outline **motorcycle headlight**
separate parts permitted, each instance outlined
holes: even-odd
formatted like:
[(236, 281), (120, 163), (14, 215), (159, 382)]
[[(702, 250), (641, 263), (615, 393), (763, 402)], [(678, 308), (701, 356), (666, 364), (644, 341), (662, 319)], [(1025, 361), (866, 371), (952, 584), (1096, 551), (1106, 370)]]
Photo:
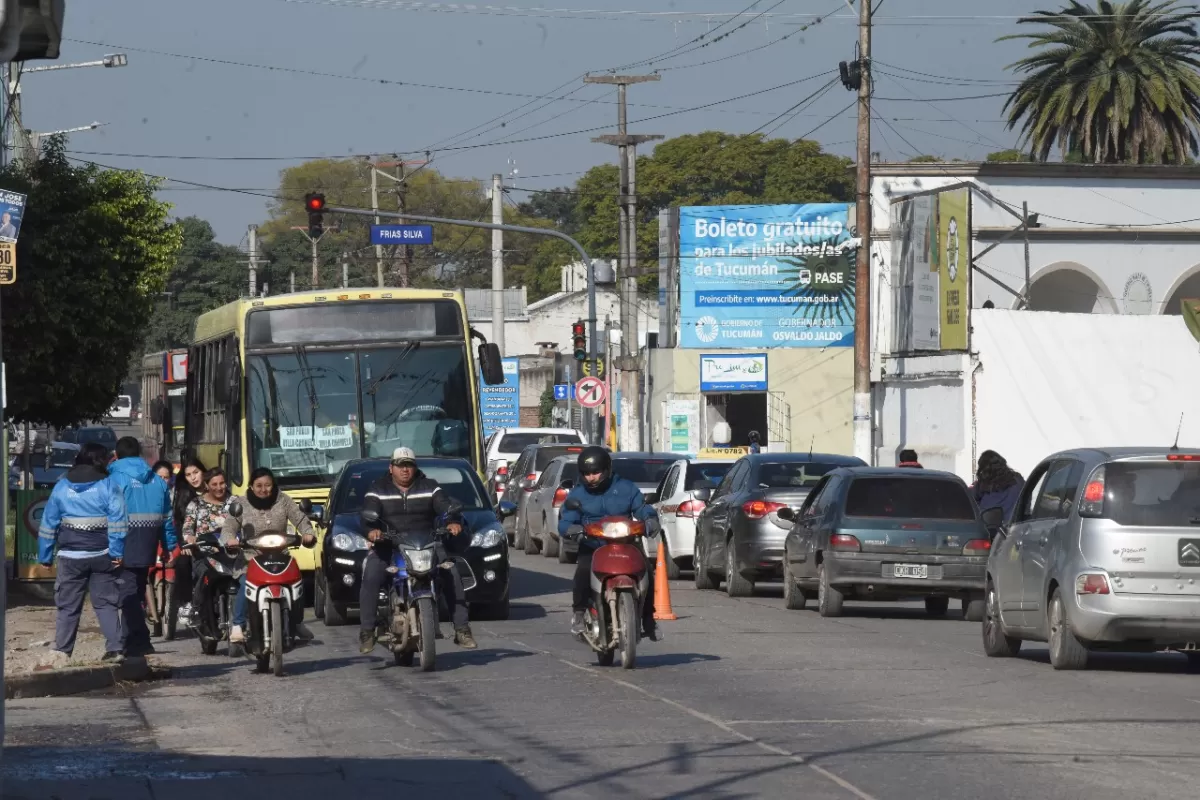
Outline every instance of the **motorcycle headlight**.
[(369, 545), (366, 539), (360, 535), (356, 534), (343, 532), (335, 535), (332, 539), (332, 545), (335, 549), (349, 552), (369, 549)]
[(505, 537), (504, 532), (497, 527), (489, 527), (474, 533), (470, 542), (470, 547), (489, 548), (497, 546), (502, 542)]
[(434, 554), (432, 549), (414, 550), (416, 549), (408, 549), (404, 551), (410, 570), (415, 573), (426, 573), (433, 569), (433, 560)]
[(281, 534), (266, 534), (247, 540), (247, 544), (251, 547), (257, 549), (273, 549), (283, 547), (287, 542), (287, 538)]

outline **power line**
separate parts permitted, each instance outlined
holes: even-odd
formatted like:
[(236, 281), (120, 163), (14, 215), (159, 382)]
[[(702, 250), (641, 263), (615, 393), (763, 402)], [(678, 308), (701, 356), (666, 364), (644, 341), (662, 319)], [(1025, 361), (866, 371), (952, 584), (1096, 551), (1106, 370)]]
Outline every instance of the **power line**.
[[(836, 83), (838, 79), (834, 78), (827, 83), (792, 106), (771, 120), (750, 132), (752, 134), (760, 132), (785, 117), (789, 118), (780, 123), (780, 127), (791, 119), (788, 115), (795, 111), (800, 111), (808, 104), (822, 97)], [(770, 135), (771, 131), (767, 131), (767, 135)]]

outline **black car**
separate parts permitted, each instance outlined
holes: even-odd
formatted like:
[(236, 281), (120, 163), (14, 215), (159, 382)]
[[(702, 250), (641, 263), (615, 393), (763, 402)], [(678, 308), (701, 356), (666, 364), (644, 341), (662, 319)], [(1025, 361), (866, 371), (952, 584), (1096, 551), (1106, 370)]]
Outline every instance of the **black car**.
[[(509, 617), (509, 568), (508, 543), (484, 486), (470, 463), (463, 459), (430, 457), (417, 459), (419, 470), (439, 484), (462, 507), (467, 526), (459, 536), (446, 538), (448, 549), (468, 562), (476, 581), (475, 587), (467, 590), (466, 597), (473, 617), (503, 620)], [(388, 471), (389, 458), (350, 460), (341, 471), (330, 493), (330, 501), (322, 520), (325, 531), (321, 544), (320, 564), (316, 572), (314, 591), (314, 613), (329, 626), (346, 624), (349, 611), (358, 609), (362, 566), (369, 549), (360, 515), (368, 487)]]

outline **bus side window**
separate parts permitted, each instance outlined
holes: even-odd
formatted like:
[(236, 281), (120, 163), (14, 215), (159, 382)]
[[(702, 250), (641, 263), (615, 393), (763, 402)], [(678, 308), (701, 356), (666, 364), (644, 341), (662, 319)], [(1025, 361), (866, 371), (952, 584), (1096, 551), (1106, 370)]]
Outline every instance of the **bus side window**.
[[(228, 407), (221, 410), (226, 424), (226, 447), (228, 451), (228, 470), (230, 484), (240, 486), (243, 481), (243, 470), (242, 457), (244, 452), (242, 430), (240, 423), (244, 412), (241, 408), (241, 391), (240, 386), (233, 396)], [(237, 339), (231, 335), (222, 341), (222, 360), (236, 357), (239, 349)]]

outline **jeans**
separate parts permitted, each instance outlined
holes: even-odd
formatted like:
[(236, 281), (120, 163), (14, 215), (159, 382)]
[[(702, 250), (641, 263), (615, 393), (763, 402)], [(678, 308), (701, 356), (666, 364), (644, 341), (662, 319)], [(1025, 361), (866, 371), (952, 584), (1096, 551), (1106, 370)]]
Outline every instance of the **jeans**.
[[(573, 611), (582, 612), (587, 610), (589, 604), (591, 592), (591, 572), (592, 558), (595, 551), (589, 548), (581, 547), (578, 552), (577, 567), (573, 581), (572, 604)], [(654, 626), (655, 580), (655, 563), (646, 558), (646, 566), (649, 580), (647, 590), (643, 602), (643, 626), (648, 629)]]
[(245, 626), (247, 621), (248, 613), (248, 599), (246, 595), (246, 590), (247, 574), (243, 573), (238, 579), (238, 592), (235, 598), (233, 606), (231, 624), (239, 626)]
[[(389, 564), (373, 549), (365, 559), (360, 591), (360, 630), (366, 633), (376, 628), (378, 594), (394, 578), (387, 570)], [(438, 575), (436, 584), (441, 598), (451, 615), (454, 628), (458, 630), (467, 627), (469, 622), (468, 611), (460, 574), (456, 565), (447, 571), (435, 566)], [(439, 561), (444, 560), (444, 553), (439, 549)], [(391, 559), (390, 550), (385, 550), (386, 558)]]
[(146, 622), (144, 605), (148, 580), (148, 567), (125, 567), (120, 579), (122, 593), (121, 606), (126, 634), (125, 648), (128, 653), (137, 653), (151, 646), (151, 637)]

